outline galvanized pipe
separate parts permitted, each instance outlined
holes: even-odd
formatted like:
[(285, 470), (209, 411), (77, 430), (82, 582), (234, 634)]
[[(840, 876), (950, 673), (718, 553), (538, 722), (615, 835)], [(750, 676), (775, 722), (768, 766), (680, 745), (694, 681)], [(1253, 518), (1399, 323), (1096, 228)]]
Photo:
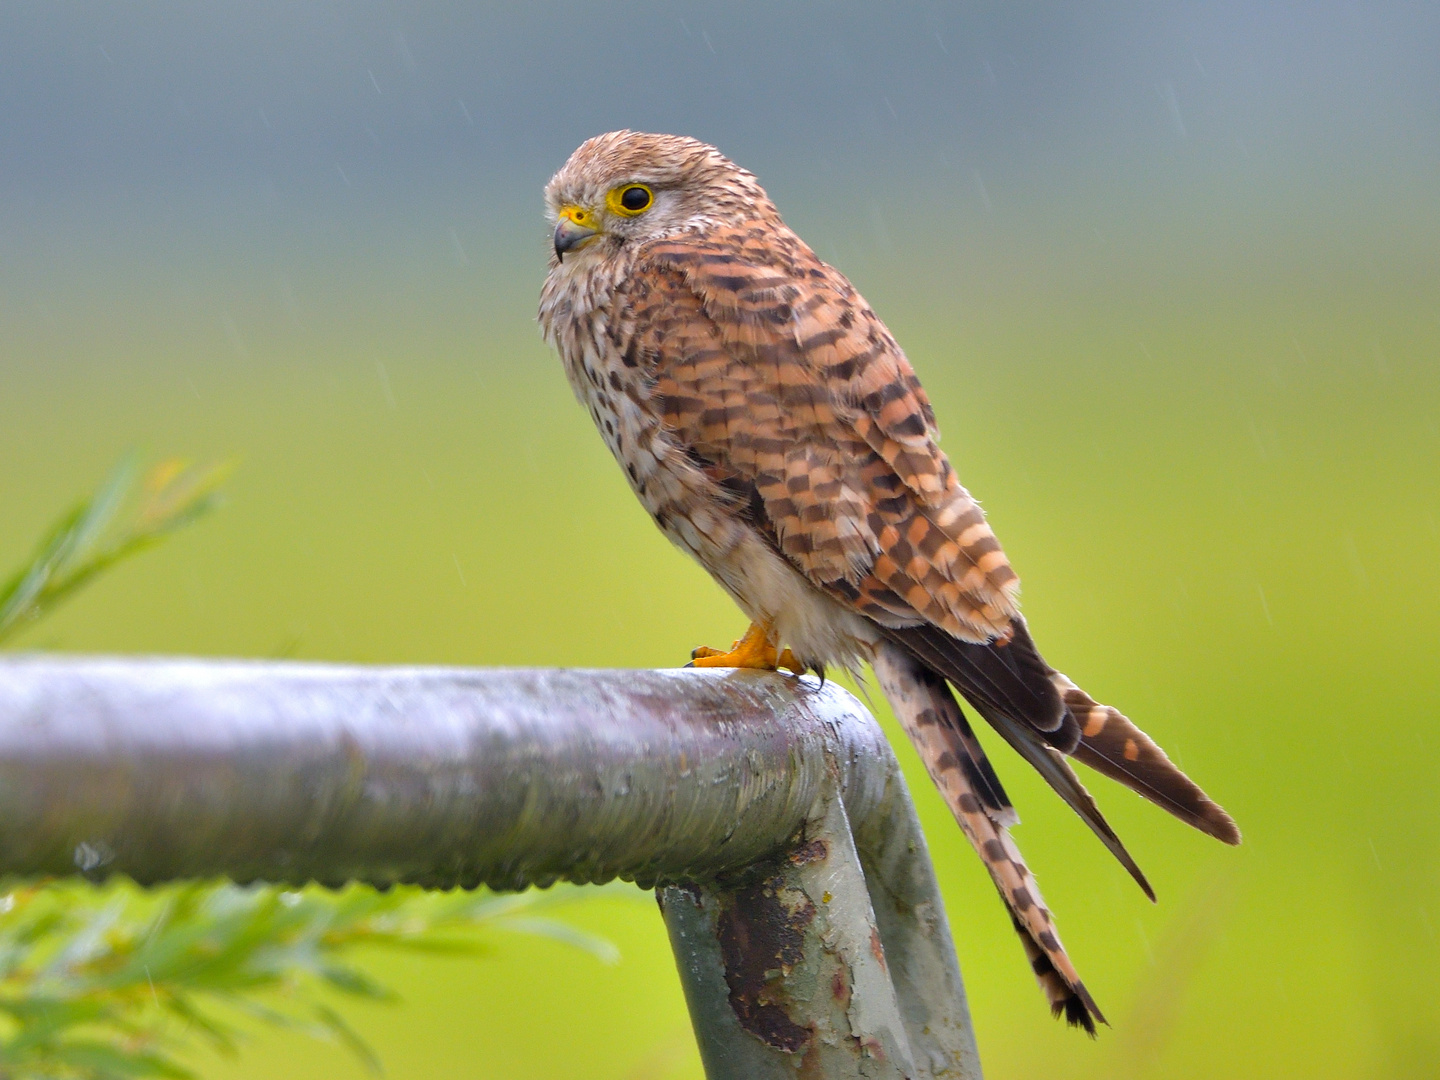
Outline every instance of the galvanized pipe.
[[(701, 1046), (712, 1078), (771, 1075), (724, 1068), (722, 1060), (811, 1065), (811, 1076), (979, 1077), (978, 1062), (943, 908), (903, 779), (879, 727), (854, 697), (835, 686), (773, 674), (729, 671), (583, 671), (384, 668), (281, 662), (21, 656), (0, 661), (0, 874), (125, 874), (144, 884), (221, 874), (245, 881), (491, 886), (498, 889), (625, 878), (660, 892)], [(755, 968), (772, 943), (750, 936), (747, 920), (773, 917), (775, 889), (793, 906), (792, 963)], [(777, 1023), (784, 1035), (767, 1038), (757, 1017)], [(778, 999), (791, 1027), (768, 1008)]]
[(727, 881), (661, 890), (661, 903), (686, 988), (701, 1055), (709, 1080), (781, 1080), (795, 1074), (797, 1057), (816, 1076), (867, 1076), (882, 1080), (918, 1076), (909, 1037), (886, 966), (886, 956), (841, 798), (832, 789), (822, 801), (804, 839), (779, 859)]

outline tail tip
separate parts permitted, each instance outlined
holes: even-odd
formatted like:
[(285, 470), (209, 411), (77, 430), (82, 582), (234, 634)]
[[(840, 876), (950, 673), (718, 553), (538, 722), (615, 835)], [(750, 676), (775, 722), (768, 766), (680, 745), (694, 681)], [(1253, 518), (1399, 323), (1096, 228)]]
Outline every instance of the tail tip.
[(1233, 818), (1219, 806), (1212, 803), (1204, 818), (1205, 826), (1204, 830), (1217, 839), (1231, 846), (1239, 846), (1242, 842), (1242, 834)]
[(1083, 986), (1078, 984), (1064, 1000), (1052, 1002), (1052, 1014), (1058, 1018), (1062, 1015), (1069, 1026), (1082, 1028), (1092, 1039), (1097, 1037), (1096, 1022), (1109, 1025)]

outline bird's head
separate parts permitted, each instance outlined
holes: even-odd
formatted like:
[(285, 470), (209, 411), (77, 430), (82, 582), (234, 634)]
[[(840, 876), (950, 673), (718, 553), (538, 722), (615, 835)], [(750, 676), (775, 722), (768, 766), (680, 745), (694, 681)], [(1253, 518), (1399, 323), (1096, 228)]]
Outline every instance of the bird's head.
[(624, 130), (597, 136), (584, 142), (547, 184), (545, 191), (548, 216), (555, 223), (554, 249), (558, 259), (583, 250), (614, 251), (623, 245), (723, 223), (733, 223), (775, 212), (755, 177), (723, 156), (717, 149), (692, 138)]

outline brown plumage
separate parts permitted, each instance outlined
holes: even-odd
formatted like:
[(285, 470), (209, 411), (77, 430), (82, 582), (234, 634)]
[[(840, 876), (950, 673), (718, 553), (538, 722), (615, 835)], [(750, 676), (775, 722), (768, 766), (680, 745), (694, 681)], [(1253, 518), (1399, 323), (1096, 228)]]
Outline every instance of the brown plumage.
[(1060, 944), (1051, 917), (1008, 831), (1015, 814), (947, 682), (1057, 789), (1150, 895), (1150, 887), (1065, 760), (1072, 755), (1217, 838), (1238, 843), (1235, 824), (1119, 712), (1096, 703), (1041, 658), (1015, 603), (1019, 581), (983, 515), (940, 450), (931, 404), (898, 344), (845, 277), (819, 259), (785, 224), (753, 176), (695, 139), (621, 131), (593, 138), (580, 147), (545, 189), (556, 245), (539, 307), (542, 328), (643, 505), (670, 538), (698, 559), (754, 622), (753, 632), (735, 652), (697, 663), (775, 665), (775, 645), (788, 645), (801, 664), (820, 669), (871, 662), (883, 691), (1008, 905), (1032, 966), (1055, 1011), (1091, 1031), (1100, 1015)]

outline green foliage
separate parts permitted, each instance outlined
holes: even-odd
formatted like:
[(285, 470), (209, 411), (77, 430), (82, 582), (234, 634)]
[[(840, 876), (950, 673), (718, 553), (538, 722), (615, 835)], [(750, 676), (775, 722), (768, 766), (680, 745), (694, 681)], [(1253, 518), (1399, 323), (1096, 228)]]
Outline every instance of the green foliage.
[[(541, 935), (582, 949), (608, 963), (619, 958), (614, 946), (544, 914), (547, 909), (576, 900), (581, 890), (567, 887), (502, 897), (483, 892), (439, 894), (403, 886), (386, 892), (359, 885), (332, 892), (314, 886), (299, 890), (209, 882), (146, 891), (123, 879), (98, 887), (83, 881), (12, 882), (0, 898), (0, 1080), (128, 1080), (139, 1077), (185, 1078), (194, 1075), (176, 1056), (199, 1041), (225, 1054), (236, 1053), (247, 1019), (339, 1041), (378, 1074), (381, 1063), (365, 1041), (326, 1000), (327, 993), (385, 1001), (394, 996), (351, 960), (364, 947), (419, 950), (437, 954), (482, 954), (504, 933)], [(63, 516), (40, 543), (30, 561), (0, 586), (0, 642), (41, 617), (97, 575), (203, 516), (216, 506), (226, 469), (165, 462), (142, 476), (137, 456), (124, 458), (96, 493)]]
[(315, 886), (295, 891), (209, 882), (148, 891), (119, 879), (99, 888), (83, 882), (17, 885), (0, 900), (0, 1075), (7, 1077), (121, 1078), (191, 1076), (175, 1055), (197, 1039), (224, 1053), (236, 1052), (246, 1018), (331, 1038), (349, 1047), (378, 1074), (380, 1065), (372, 1050), (325, 999), (325, 991), (382, 1001), (393, 995), (351, 960), (360, 947), (376, 946), (454, 955), (483, 953), (504, 933), (543, 934), (585, 949), (606, 962), (617, 958), (611, 945), (546, 916), (545, 909), (574, 900), (581, 892), (573, 887), (504, 897), (485, 893), (430, 893), (408, 886), (383, 892), (357, 885), (333, 893)]
[(29, 561), (0, 586), (0, 642), (53, 609), (60, 602), (115, 564), (153, 545), (211, 511), (218, 503), (218, 487), (229, 470), (225, 466), (196, 468), (172, 459), (151, 469), (135, 491), (140, 473), (140, 458), (133, 453), (124, 457), (94, 495), (78, 504), (54, 524)]

